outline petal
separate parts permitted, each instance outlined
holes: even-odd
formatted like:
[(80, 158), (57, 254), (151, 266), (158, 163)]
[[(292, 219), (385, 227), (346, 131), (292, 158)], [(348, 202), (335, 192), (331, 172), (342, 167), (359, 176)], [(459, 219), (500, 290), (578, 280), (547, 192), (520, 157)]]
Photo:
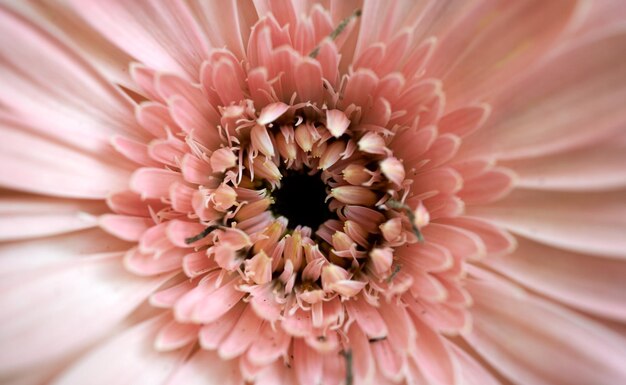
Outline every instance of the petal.
[(471, 281), (467, 286), (476, 302), (472, 310), (474, 321), (474, 331), (466, 337), (471, 346), (504, 375), (516, 383), (521, 384), (553, 385), (560, 384), (610, 384), (623, 383), (626, 379), (626, 369), (623, 364), (623, 358), (626, 354), (626, 340), (608, 329), (573, 312), (522, 292), (484, 278), (482, 281)]
[(524, 70), (548, 49), (577, 15), (578, 2), (571, 1), (546, 3), (540, 0), (532, 0), (512, 6), (497, 2), (485, 2), (473, 3), (471, 9), (466, 9), (462, 18), (453, 22), (451, 31), (442, 37), (439, 48), (435, 53), (429, 70), (443, 79), (449, 87), (448, 93), (453, 104), (459, 99), (464, 101), (475, 98), (477, 94), (488, 92), (505, 84), (518, 72)]
[(170, 187), (174, 183), (183, 181), (180, 173), (164, 169), (150, 168), (140, 168), (134, 172), (130, 181), (130, 188), (136, 193), (141, 194), (142, 198), (157, 199), (169, 197)]
[(412, 314), (418, 336), (414, 358), (425, 377), (429, 379), (431, 383), (443, 385), (446, 384), (455, 384), (459, 374), (453, 357), (444, 344), (444, 340), (438, 333), (433, 330), (417, 316)]
[(116, 252), (124, 252), (129, 249), (130, 244), (104, 232), (99, 227), (91, 229), (42, 238), (0, 243), (0, 275), (22, 274), (26, 271), (37, 268), (54, 266), (56, 263), (77, 261), (92, 254)]
[(97, 222), (96, 216), (101, 213), (107, 211), (106, 206), (98, 201), (84, 201), (37, 197), (24, 195), (9, 195), (0, 197), (0, 241), (25, 239), (29, 238), (54, 235), (86, 229), (96, 226)]
[(626, 238), (623, 233), (626, 226), (626, 202), (622, 191), (602, 193), (563, 193), (523, 190), (517, 190), (501, 201), (483, 206), (468, 206), (467, 211), (468, 215), (485, 218), (514, 232), (540, 242), (569, 250), (618, 258), (626, 258)]
[(222, 359), (214, 352), (200, 349), (188, 360), (181, 365), (179, 367), (167, 383), (169, 385), (205, 385), (215, 383), (216, 379), (220, 384), (227, 385), (243, 385), (243, 381), (237, 364), (237, 360), (226, 361)]
[(102, 228), (109, 233), (127, 241), (138, 241), (143, 233), (155, 224), (153, 219), (149, 218), (130, 216), (109, 214), (105, 214), (99, 218), (99, 223)]
[[(150, 279), (141, 279), (125, 271), (120, 262), (120, 253), (86, 257), (65, 262), (61, 261), (50, 265), (45, 269), (30, 271), (28, 280), (24, 280), (22, 274), (12, 274), (3, 278), (1, 284), (2, 295), (0, 301), (2, 309), (2, 318), (0, 362), (4, 371), (38, 364), (65, 354), (70, 354), (87, 345), (110, 330), (147, 298), (150, 293), (168, 278), (163, 276)], [(76, 335), (76, 330), (81, 330), (79, 339)]]
[(162, 384), (181, 363), (188, 353), (186, 349), (165, 353), (154, 349), (153, 342), (160, 328), (167, 323), (169, 317), (159, 316), (143, 322), (129, 329), (123, 331), (114, 337), (106, 341), (82, 357), (58, 377), (54, 383), (55, 385), (72, 384), (87, 384), (138, 383), (150, 385)]
[(112, 1), (105, 4), (98, 1), (87, 0), (73, 1), (74, 9), (89, 23), (104, 36), (134, 58), (150, 67), (159, 71), (172, 72), (181, 75), (187, 74), (193, 79), (197, 79), (202, 59), (207, 57), (207, 48), (195, 20), (183, 2), (170, 2), (150, 1), (138, 3), (129, 3), (122, 1)]
[(219, 2), (190, 2), (189, 5), (195, 16), (201, 21), (200, 25), (212, 47), (227, 47), (240, 59), (245, 57), (245, 49), (250, 31), (253, 25), (258, 19), (252, 2), (230, 0)]
[(7, 119), (0, 115), (0, 132), (3, 139), (0, 144), (0, 185), (14, 189), (56, 196), (95, 199), (105, 198), (109, 193), (115, 190), (123, 190), (128, 182), (129, 172), (126, 167), (130, 165), (112, 153), (109, 159), (83, 152), (38, 133), (31, 126), (27, 126), (12, 120)]
[(347, 301), (345, 305), (349, 316), (354, 319), (362, 331), (370, 338), (381, 338), (386, 337), (388, 332), (386, 323), (381, 316), (378, 310), (362, 299), (355, 301)]
[(626, 136), (622, 135), (618, 137), (612, 137), (605, 141), (569, 151), (548, 156), (523, 159), (500, 163), (504, 166), (514, 171), (519, 177), (516, 182), (517, 186), (534, 189), (572, 191), (582, 190), (586, 191), (622, 188), (626, 187), (626, 173), (624, 169), (626, 162)]
[(3, 7), (0, 11), (0, 47), (12, 47), (10, 54), (7, 50), (0, 53), (0, 73), (2, 74), (3, 86), (0, 92), (0, 104), (14, 116), (15, 120), (29, 126), (33, 132), (44, 135), (50, 140), (74, 146), (74, 152), (79, 149), (104, 158), (111, 156), (112, 150), (109, 144), (109, 138), (115, 134), (127, 135), (133, 138), (138, 138), (139, 130), (134, 120), (131, 105), (114, 87), (67, 47), (34, 25)]
[(468, 353), (463, 350), (453, 343), (446, 343), (447, 346), (458, 365), (461, 382), (464, 385), (502, 385), (486, 367), (485, 367)]
[(464, 179), (463, 189), (456, 195), (460, 198), (467, 204), (483, 204), (495, 201), (507, 195), (513, 189), (516, 179), (516, 175), (509, 170), (504, 168), (493, 168), (477, 176)]
[(618, 260), (595, 257), (569, 252), (546, 246), (521, 238), (517, 250), (503, 258), (489, 258), (485, 262), (489, 266), (532, 289), (579, 309), (622, 322), (626, 320), (626, 262)]
[(619, 101), (626, 99), (626, 70), (622, 64), (624, 58), (622, 54), (626, 49), (626, 29), (612, 30), (583, 39), (551, 56), (549, 60), (515, 83), (508, 85), (503, 93), (494, 97), (492, 119), (475, 134), (465, 139), (461, 152), (466, 158), (482, 154), (495, 155), (503, 159), (511, 159), (544, 155), (570, 149), (621, 133), (626, 122), (626, 114)]

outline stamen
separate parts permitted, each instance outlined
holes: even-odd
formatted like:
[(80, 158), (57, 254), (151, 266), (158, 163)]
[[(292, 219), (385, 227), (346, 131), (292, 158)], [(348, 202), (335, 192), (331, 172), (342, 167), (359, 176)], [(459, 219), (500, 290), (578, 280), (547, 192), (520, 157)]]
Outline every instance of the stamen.
[[(328, 36), (331, 40), (335, 40), (344, 30), (347, 26), (352, 20), (352, 19), (356, 17), (360, 17), (362, 13), (361, 9), (357, 9), (350, 15), (341, 21), (337, 27)], [(319, 43), (309, 54), (310, 57), (315, 58), (319, 53), (320, 47)]]

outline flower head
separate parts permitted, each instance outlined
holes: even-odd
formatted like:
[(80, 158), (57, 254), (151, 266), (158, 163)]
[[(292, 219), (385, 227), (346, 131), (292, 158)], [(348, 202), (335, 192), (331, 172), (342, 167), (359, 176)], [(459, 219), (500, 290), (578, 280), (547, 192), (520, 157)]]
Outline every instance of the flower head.
[[(0, 331), (9, 344), (22, 343), (15, 353), (0, 349), (5, 377), (19, 378), (34, 365), (45, 365), (40, 378), (72, 383), (104, 382), (175, 383), (358, 384), (497, 384), (504, 378), (517, 383), (615, 383), (626, 378), (620, 359), (626, 352), (626, 343), (604, 320), (625, 321), (623, 248), (624, 170), (624, 114), (617, 102), (626, 90), (626, 74), (619, 64), (626, 46), (626, 33), (619, 20), (626, 10), (615, 4), (585, 6), (584, 2), (475, 3), (343, 1), (328, 6), (287, 1), (231, 2), (105, 2), (92, 0), (58, 4), (30, 4), (18, 10), (1, 8), (2, 79), (9, 85), (0, 93), (2, 152), (19, 176), (3, 171), (0, 183), (8, 189), (57, 197), (44, 198), (10, 193), (4, 198), (8, 218), (28, 223), (28, 229), (2, 229), (8, 253), (45, 248), (32, 263), (6, 258), (6, 291), (30, 277), (23, 287), (0, 297), (13, 318)], [(575, 177), (578, 169), (591, 173), (587, 181)], [(71, 335), (76, 327), (84, 328), (84, 338)], [(16, 55), (8, 48), (12, 39), (19, 43)], [(43, 316), (57, 318), (47, 330)]]

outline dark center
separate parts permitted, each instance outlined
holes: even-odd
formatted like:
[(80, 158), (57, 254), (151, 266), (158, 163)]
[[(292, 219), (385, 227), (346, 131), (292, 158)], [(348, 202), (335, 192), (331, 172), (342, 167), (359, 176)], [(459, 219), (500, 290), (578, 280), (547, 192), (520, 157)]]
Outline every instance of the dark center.
[(273, 211), (276, 215), (281, 215), (287, 218), (289, 222), (288, 227), (293, 229), (298, 225), (307, 226), (315, 231), (322, 223), (331, 218), (331, 214), (325, 202), (327, 194), (326, 187), (319, 174), (309, 175), (300, 171), (288, 171), (283, 173), (283, 177), (281, 180), (281, 187), (273, 193), (275, 202), (272, 207)]

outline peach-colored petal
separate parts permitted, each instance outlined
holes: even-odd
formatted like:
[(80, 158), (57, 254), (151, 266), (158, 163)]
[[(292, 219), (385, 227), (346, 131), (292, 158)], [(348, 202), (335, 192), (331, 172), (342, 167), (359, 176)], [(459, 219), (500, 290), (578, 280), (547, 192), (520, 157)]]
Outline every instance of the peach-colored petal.
[(101, 216), (98, 221), (100, 226), (106, 231), (124, 240), (131, 241), (138, 241), (146, 230), (147, 230), (154, 225), (154, 221), (150, 218), (131, 216), (110, 214), (106, 214)]
[(181, 363), (188, 353), (187, 349), (181, 349), (167, 353), (155, 350), (152, 343), (159, 330), (167, 321), (168, 317), (160, 316), (145, 321), (120, 333), (101, 344), (74, 363), (56, 379), (55, 383), (60, 385), (81, 383), (104, 384), (115, 382), (126, 381), (130, 383), (159, 384), (166, 380)]
[[(123, 190), (128, 180), (128, 174), (127, 163), (119, 159), (108, 161), (97, 155), (92, 155), (37, 134), (33, 131), (31, 126), (22, 124), (0, 116), (0, 129), (3, 139), (0, 145), (0, 161), (1, 167), (0, 182), (3, 186), (25, 191), (55, 196), (82, 198), (104, 198), (111, 192), (115, 190)], [(45, 178), (41, 177), (45, 172)]]
[(4, 241), (26, 239), (59, 234), (91, 228), (97, 225), (97, 215), (106, 211), (101, 202), (58, 199), (19, 195), (7, 195), (0, 197), (0, 240)]
[[(13, 111), (17, 120), (29, 125), (32, 131), (57, 140), (61, 143), (72, 145), (93, 155), (106, 156), (110, 154), (109, 139), (113, 134), (125, 134), (133, 138), (143, 137), (132, 118), (131, 106), (112, 85), (105, 80), (86, 62), (62, 43), (20, 16), (3, 7), (0, 11), (1, 27), (1, 46), (16, 48), (9, 54), (5, 52), (0, 63), (3, 73), (3, 91), (0, 97), (3, 106)], [(22, 63), (30, 63), (26, 67)], [(92, 127), (88, 131), (85, 127)]]
[(499, 202), (483, 206), (468, 207), (468, 214), (490, 219), (516, 233), (552, 246), (585, 253), (623, 259), (626, 254), (623, 233), (626, 206), (623, 199), (624, 193), (620, 191), (600, 193), (562, 193), (526, 190), (518, 189)]
[[(545, 155), (587, 144), (618, 133), (626, 122), (626, 116), (617, 101), (624, 99), (626, 73), (616, 60), (622, 61), (614, 52), (623, 50), (626, 45), (626, 33), (621, 29), (612, 29), (581, 40), (561, 50), (541, 66), (507, 88), (502, 94), (495, 97), (491, 121), (470, 138), (462, 150), (464, 156), (489, 153), (505, 159)], [(528, 84), (538, 85), (533, 87)]]
[(519, 177), (516, 184), (521, 187), (546, 190), (585, 190), (583, 191), (613, 189), (626, 187), (626, 174), (623, 166), (626, 162), (626, 137), (621, 135), (617, 137), (611, 137), (604, 141), (580, 148), (548, 156), (516, 160), (502, 163), (506, 167), (514, 171)]
[[(199, 28), (189, 10), (184, 3), (165, 4), (158, 2), (151, 2), (131, 5), (121, 2), (111, 2), (105, 7), (97, 1), (73, 2), (76, 10), (80, 15), (105, 37), (118, 46), (131, 56), (155, 69), (193, 76), (197, 76), (197, 72), (200, 67), (200, 62), (206, 54), (206, 44), (199, 32)], [(147, 26), (146, 22), (159, 27), (152, 29)]]
[[(1, 336), (3, 349), (0, 353), (3, 370), (13, 370), (37, 364), (75, 351), (86, 346), (109, 331), (140, 304), (156, 288), (168, 278), (162, 276), (149, 279), (139, 279), (124, 271), (120, 263), (119, 253), (104, 255), (96, 255), (65, 263), (55, 263), (56, 267), (28, 281), (20, 280), (21, 275), (11, 275), (3, 279), (3, 285), (5, 292), (0, 299), (2, 303), (3, 315)], [(81, 339), (73, 338), (77, 329), (81, 330)], [(35, 270), (30, 274), (38, 274)], [(48, 322), (42, 323), (43, 318)]]
[(216, 353), (205, 350), (198, 350), (187, 360), (178, 367), (173, 375), (166, 383), (169, 385), (205, 385), (219, 378), (220, 384), (227, 385), (243, 385), (243, 381), (240, 374), (235, 360), (227, 361), (221, 360)]
[(518, 248), (514, 253), (503, 258), (489, 258), (486, 262), (489, 266), (501, 272), (527, 286), (558, 300), (585, 311), (620, 321), (626, 320), (626, 283), (623, 278), (626, 271), (626, 264), (622, 261), (578, 254), (545, 246), (525, 239), (520, 239)]
[[(571, 311), (525, 293), (488, 281), (482, 280), (478, 282), (472, 282), (469, 289), (476, 302), (473, 310), (474, 322), (474, 331), (466, 337), (469, 343), (489, 362), (499, 368), (500, 372), (509, 378), (520, 383), (551, 384), (561, 383), (565, 384), (570, 383), (573, 378), (582, 383), (610, 384), (617, 378), (622, 378), (626, 375), (621, 359), (626, 353), (625, 348), (626, 344), (622, 337), (606, 328)], [(524, 309), (524, 317), (519, 316), (520, 309)], [(527, 354), (530, 350), (535, 354)]]

